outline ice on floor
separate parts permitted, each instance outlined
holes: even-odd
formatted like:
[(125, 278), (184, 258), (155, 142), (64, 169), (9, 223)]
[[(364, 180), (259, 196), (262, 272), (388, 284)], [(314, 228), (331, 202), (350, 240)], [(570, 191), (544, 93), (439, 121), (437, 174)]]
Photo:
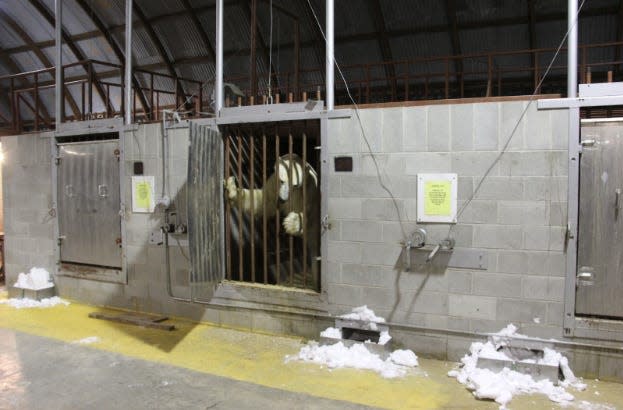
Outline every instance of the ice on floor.
[(53, 307), (59, 305), (64, 305), (66, 306), (70, 304), (69, 302), (62, 299), (59, 297), (55, 296), (50, 298), (45, 298), (39, 301), (31, 299), (25, 298), (13, 298), (4, 300), (0, 300), (0, 304), (6, 304), (13, 307), (18, 309), (25, 308), (46, 308)]
[(98, 343), (102, 340), (99, 337), (95, 336), (92, 336), (88, 337), (78, 340), (71, 342), (74, 344), (89, 344)]
[(19, 273), (18, 278), (14, 286), (16, 288), (34, 290), (40, 290), (50, 288), (54, 286), (49, 272), (42, 268), (34, 267), (30, 269), (29, 273)]
[[(469, 354), (461, 359), (462, 367), (456, 370), (449, 371), (448, 375), (454, 377), (472, 391), (477, 398), (494, 400), (501, 405), (499, 409), (505, 409), (507, 405), (515, 395), (540, 393), (548, 396), (550, 400), (564, 405), (574, 400), (574, 396), (567, 392), (566, 388), (572, 387), (578, 390), (583, 390), (587, 387), (575, 377), (569, 366), (567, 358), (555, 350), (547, 348), (544, 349), (544, 357), (538, 361), (543, 364), (558, 365), (562, 371), (564, 379), (556, 385), (547, 379), (536, 381), (532, 376), (524, 374), (506, 368), (497, 373), (487, 369), (476, 367), (479, 357), (506, 360), (514, 360), (496, 349), (503, 345), (505, 337), (513, 336), (525, 338), (527, 337), (517, 333), (517, 328), (511, 324), (494, 335), (487, 343), (478, 342), (472, 343)], [(521, 360), (527, 363), (535, 363), (534, 359)]]
[[(286, 362), (297, 360), (315, 363), (326, 366), (330, 369), (342, 368), (346, 367), (358, 369), (373, 370), (385, 378), (394, 378), (406, 376), (411, 368), (418, 366), (417, 356), (410, 350), (397, 350), (391, 353), (388, 358), (384, 360), (377, 354), (371, 352), (365, 347), (365, 343), (357, 343), (347, 347), (341, 340), (332, 345), (321, 345), (315, 341), (310, 341), (307, 345), (303, 346), (298, 354), (286, 357)], [(377, 316), (366, 305), (354, 309), (351, 313), (339, 317), (341, 318), (368, 321), (372, 324), (385, 322), (385, 319)], [(330, 327), (321, 332), (322, 337), (334, 339), (342, 339), (342, 329)], [(384, 346), (391, 338), (388, 331), (383, 331), (380, 335), (379, 344)]]

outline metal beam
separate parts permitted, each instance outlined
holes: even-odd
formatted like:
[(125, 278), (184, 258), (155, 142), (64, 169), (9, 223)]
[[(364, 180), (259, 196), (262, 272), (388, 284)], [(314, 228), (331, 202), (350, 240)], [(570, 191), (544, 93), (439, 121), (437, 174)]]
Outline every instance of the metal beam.
[(334, 107), (334, 96), (335, 88), (334, 81), (335, 77), (334, 72), (334, 7), (334, 0), (326, 0), (326, 21), (325, 25), (326, 29), (326, 87), (326, 107), (327, 111), (333, 111)]
[[(178, 76), (172, 63), (168, 56), (166, 51), (162, 42), (156, 33), (152, 25), (147, 20), (143, 12), (136, 2), (133, 3), (133, 12), (141, 23), (148, 36), (155, 47), (170, 76), (178, 77)], [(186, 94), (180, 81), (176, 81), (176, 92), (184, 98)], [(176, 101), (174, 105), (178, 106), (178, 101)]]
[(132, 26), (133, 18), (132, 13), (134, 0), (125, 0), (126, 5), (125, 10), (125, 53), (124, 76), (124, 99), (125, 103), (124, 118), (124, 124), (129, 126), (132, 122), (132, 110), (133, 96), (131, 83), (132, 79), (132, 36), (133, 38)]
[[(83, 61), (87, 60), (84, 54), (76, 44), (72, 40), (68, 33), (61, 27), (59, 27), (60, 35), (63, 42), (65, 42), (78, 61)], [(30, 4), (37, 10), (52, 27), (56, 27), (56, 21), (55, 17), (47, 7), (39, 0), (29, 0)], [(105, 91), (96, 79), (93, 83), (98, 94), (103, 102), (106, 103)], [(83, 69), (87, 72), (89, 72), (88, 64), (84, 64)], [(113, 110), (109, 101), (108, 109), (112, 111)], [(58, 65), (58, 62), (54, 63)], [(55, 0), (58, 1), (62, 0)]]
[[(125, 56), (119, 45), (115, 40), (112, 34), (112, 31), (107, 28), (105, 24), (98, 15), (93, 7), (85, 0), (75, 0), (85, 13), (91, 20), (97, 29), (96, 32), (103, 36), (113, 51), (120, 64), (124, 64)], [(146, 96), (135, 74), (132, 77), (132, 83), (138, 97), (141, 105), (145, 113), (151, 113), (151, 107), (147, 100)]]
[(223, 106), (223, 5), (223, 0), (217, 0), (216, 23), (216, 51), (215, 74), (216, 77), (215, 82), (215, 112), (218, 117)]
[[(44, 68), (49, 68), (54, 66), (47, 56), (42, 50), (34, 45), (34, 41), (26, 31), (10, 16), (3, 10), (0, 10), (0, 17), (20, 38), (26, 45), (30, 47), (30, 51), (32, 51), (43, 66)], [(68, 91), (67, 87), (64, 85), (64, 91), (65, 97), (72, 110), (75, 118), (80, 118), (80, 110), (74, 99)], [(49, 121), (50, 117), (46, 107), (42, 104), (41, 108), (44, 116)]]
[(568, 0), (568, 32), (569, 32), (567, 40), (568, 47), (567, 48), (567, 75), (568, 79), (567, 84), (567, 98), (573, 98), (577, 96), (577, 63), (578, 41), (578, 0)]
[[(369, 0), (369, 10), (372, 18), (375, 24), (375, 27), (378, 34), (378, 41), (383, 61), (387, 63), (393, 62), (393, 55), (392, 53), (389, 39), (387, 35), (387, 30), (380, 0)], [(396, 95), (397, 85), (396, 73), (394, 64), (385, 64), (385, 70), (388, 86), (390, 86), (392, 90), (392, 96)]]
[[(62, 0), (55, 0), (55, 9), (53, 22), (49, 18), (48, 21), (55, 29), (55, 128), (57, 132), (60, 128), (60, 124), (64, 122), (65, 112), (64, 108), (62, 104), (63, 100), (63, 78), (62, 43)], [(31, 1), (31, 4), (37, 5), (41, 8), (40, 13), (44, 14), (42, 10), (48, 11), (41, 3)]]

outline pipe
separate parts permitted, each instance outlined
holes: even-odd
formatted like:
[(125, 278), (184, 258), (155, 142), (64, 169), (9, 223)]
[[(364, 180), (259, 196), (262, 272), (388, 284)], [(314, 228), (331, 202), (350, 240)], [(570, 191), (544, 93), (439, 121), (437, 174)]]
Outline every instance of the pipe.
[(132, 8), (133, 0), (126, 0), (125, 39), (125, 95), (125, 107), (124, 120), (126, 125), (130, 125), (132, 122), (132, 51)]
[(218, 116), (223, 106), (223, 0), (217, 0), (216, 5), (216, 37), (215, 46), (216, 50), (215, 85), (215, 114)]
[(578, 42), (578, 0), (568, 0), (568, 29), (569, 33), (567, 42), (568, 46), (568, 59), (567, 98), (577, 98), (577, 64)]
[(63, 94), (62, 81), (62, 13), (62, 0), (55, 0), (55, 62), (56, 66), (55, 75), (55, 114), (56, 130), (58, 131), (60, 127), (59, 126), (63, 121), (62, 92)]
[(326, 76), (325, 74), (326, 82), (326, 107), (327, 111), (332, 111), (334, 108), (334, 0), (326, 0)]

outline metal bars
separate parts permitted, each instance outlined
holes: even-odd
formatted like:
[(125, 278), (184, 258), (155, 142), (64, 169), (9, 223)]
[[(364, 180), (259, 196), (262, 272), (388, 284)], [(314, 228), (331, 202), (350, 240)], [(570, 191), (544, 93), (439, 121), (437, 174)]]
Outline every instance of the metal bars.
[(226, 127), (223, 131), (225, 152), (224, 157), (225, 236), (226, 276), (229, 280), (308, 289), (319, 291), (319, 224), (320, 191), (318, 186), (319, 152), (313, 148), (319, 145), (319, 124), (316, 120), (281, 123), (236, 125)]

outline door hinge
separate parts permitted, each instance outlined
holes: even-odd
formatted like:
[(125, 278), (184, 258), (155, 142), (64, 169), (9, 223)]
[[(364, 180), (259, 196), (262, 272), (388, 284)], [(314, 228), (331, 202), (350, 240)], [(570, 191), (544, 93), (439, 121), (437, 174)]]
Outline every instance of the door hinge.
[(60, 165), (61, 161), (62, 158), (58, 156), (54, 158), (54, 161), (55, 165)]

